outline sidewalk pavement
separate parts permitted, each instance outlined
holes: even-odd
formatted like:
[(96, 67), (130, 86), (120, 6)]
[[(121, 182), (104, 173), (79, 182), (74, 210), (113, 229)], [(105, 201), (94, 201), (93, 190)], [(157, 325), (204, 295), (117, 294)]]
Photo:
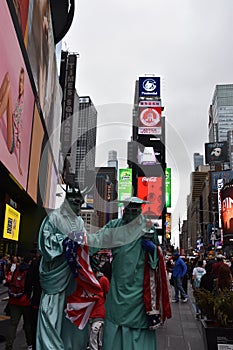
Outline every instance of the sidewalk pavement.
[[(187, 303), (183, 303), (181, 300), (179, 303), (171, 303), (172, 313), (172, 318), (166, 321), (166, 323), (156, 331), (157, 337), (157, 350), (204, 350), (205, 348), (202, 333), (200, 320), (196, 319), (195, 305), (191, 286), (188, 280), (188, 291), (189, 299)], [(172, 296), (172, 288), (174, 287), (170, 287), (170, 296)]]
[[(0, 350), (5, 350), (5, 338), (8, 330), (9, 324), (9, 319), (10, 318), (5, 315), (4, 309), (7, 304), (8, 300), (3, 300), (4, 298), (8, 296), (7, 290), (8, 291), (7, 287), (6, 287), (1, 284), (0, 285)], [(23, 329), (23, 323), (22, 318), (17, 329), (17, 334), (16, 339), (14, 343), (13, 349), (16, 350), (26, 350), (27, 348), (25, 337)]]
[[(195, 318), (195, 312), (194, 301), (191, 287), (188, 281), (189, 286), (188, 291), (189, 299), (187, 303), (179, 302), (181, 303), (171, 303), (172, 313), (172, 318), (166, 321), (167, 322), (156, 331), (157, 343), (157, 350), (205, 350), (204, 344), (204, 340), (202, 336), (201, 325), (200, 321)], [(0, 285), (0, 350), (5, 350), (5, 341), (1, 341), (1, 335), (5, 336), (9, 325), (9, 320), (4, 320), (4, 308), (7, 302), (2, 300), (7, 294), (7, 288)], [(14, 350), (23, 350), (27, 349), (24, 333), (22, 326), (22, 319), (17, 330), (17, 335), (14, 344)], [(172, 297), (172, 287), (170, 287), (170, 297)], [(58, 348), (53, 350), (59, 350)], [(79, 350), (78, 348), (73, 350)]]

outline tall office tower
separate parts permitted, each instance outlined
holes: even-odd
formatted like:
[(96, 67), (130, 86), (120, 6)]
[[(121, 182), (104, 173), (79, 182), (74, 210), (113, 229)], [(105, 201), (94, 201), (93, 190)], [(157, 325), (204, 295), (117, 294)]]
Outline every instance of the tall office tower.
[(197, 171), (199, 166), (199, 165), (203, 165), (204, 163), (204, 159), (203, 155), (202, 155), (199, 153), (194, 153), (193, 157), (194, 161), (194, 171)]
[(115, 167), (118, 172), (118, 166), (117, 151), (113, 150), (112, 150), (108, 152), (108, 167)]
[[(221, 169), (226, 170), (230, 168), (230, 159), (232, 156), (232, 152), (227, 143), (228, 137), (228, 131), (233, 130), (233, 84), (224, 84), (222, 85), (216, 85), (212, 100), (212, 104), (209, 110), (209, 142), (214, 143), (220, 143), (212, 147), (222, 148), (221, 142), (226, 143), (222, 145), (226, 149), (227, 155), (224, 155), (225, 160), (221, 159), (222, 164)], [(214, 150), (211, 151), (214, 152)]]
[(166, 166), (165, 155), (165, 119), (162, 115), (163, 107), (162, 107), (160, 87), (160, 77), (147, 76), (139, 78), (136, 82), (135, 86), (134, 105), (132, 113), (132, 135), (131, 140), (128, 144), (128, 165), (132, 170), (132, 175), (133, 195), (147, 200), (149, 203), (144, 206), (143, 210), (143, 214), (150, 218), (156, 227), (158, 233), (164, 240), (165, 234), (165, 217), (166, 213), (165, 202), (165, 170)]
[(99, 218), (97, 212), (93, 209), (82, 209), (81, 212), (81, 216), (84, 221), (85, 225), (85, 229), (90, 233), (95, 233), (98, 229), (100, 227), (99, 224)]
[(118, 217), (118, 206), (116, 201), (117, 197), (117, 171), (115, 167), (101, 167), (96, 169), (96, 188), (94, 200), (94, 208), (98, 214), (99, 220), (99, 224), (98, 222), (99, 228), (103, 226), (110, 220), (114, 219)]
[(233, 130), (228, 130), (227, 135), (227, 140), (229, 149), (230, 157), (230, 169), (233, 169)]
[(97, 112), (95, 107), (90, 97), (89, 96), (79, 97), (79, 112), (78, 116), (77, 137), (76, 161), (75, 172), (75, 182), (79, 184), (80, 188), (82, 189), (95, 183), (95, 163), (96, 141)]
[(225, 84), (221, 85), (216, 85), (212, 100), (212, 104), (210, 108), (209, 123), (209, 142), (219, 142), (227, 140), (227, 131), (233, 129), (233, 84)]

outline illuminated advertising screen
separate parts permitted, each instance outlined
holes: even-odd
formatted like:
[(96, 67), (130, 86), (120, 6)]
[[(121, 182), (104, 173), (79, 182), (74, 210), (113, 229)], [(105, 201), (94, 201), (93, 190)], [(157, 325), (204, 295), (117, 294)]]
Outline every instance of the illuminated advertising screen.
[(229, 161), (228, 152), (228, 142), (226, 141), (222, 142), (208, 143), (205, 143), (205, 160), (206, 164), (216, 163), (223, 162), (227, 162)]
[(142, 199), (148, 201), (149, 203), (144, 205), (142, 210), (143, 214), (151, 217), (158, 217), (162, 216), (163, 207), (162, 186), (162, 177), (147, 177), (143, 176), (145, 177), (138, 177), (138, 191), (137, 196)]
[(166, 197), (166, 205), (167, 209), (169, 207), (170, 209), (171, 205), (171, 168), (166, 168), (165, 173), (165, 187), (166, 193), (165, 191)]
[(5, 216), (4, 225), (3, 238), (18, 241), (19, 232), (20, 218), (20, 213), (16, 210), (7, 204), (6, 205)]
[(1, 27), (5, 29), (0, 31), (0, 56), (1, 58), (0, 69), (0, 137), (1, 141), (0, 160), (21, 186), (26, 190), (28, 174), (29, 158), (34, 102), (34, 96), (22, 53), (8, 7), (6, 1), (0, 1)]
[(145, 107), (143, 108), (148, 107), (152, 108), (157, 107), (161, 107), (161, 100), (141, 100), (143, 101), (139, 101), (139, 107)]
[[(121, 201), (122, 201), (132, 196), (132, 169), (127, 168), (125, 169), (119, 169), (119, 173), (118, 192), (118, 200)], [(120, 206), (124, 204), (123, 203), (119, 203)]]
[(222, 224), (223, 234), (233, 234), (233, 183), (229, 183), (224, 185), (220, 192), (221, 198), (221, 216)]
[(28, 180), (27, 191), (33, 200), (37, 203), (38, 195), (39, 171), (40, 161), (42, 148), (42, 144), (44, 136), (44, 130), (39, 114), (37, 107), (35, 107), (34, 114), (34, 121), (33, 125), (32, 138), (30, 154), (30, 160), (29, 171)]
[(30, 9), (28, 19), (28, 55), (33, 76), (43, 116), (49, 137), (49, 141), (52, 147), (52, 151), (56, 165), (58, 165), (58, 156), (60, 143), (56, 141), (60, 139), (61, 120), (62, 106), (61, 102), (62, 98), (58, 76), (55, 45), (54, 42), (53, 29), (50, 6), (50, 0), (37, 1), (30, 2)]
[(169, 239), (171, 238), (171, 213), (166, 213), (166, 223), (165, 221), (166, 227), (166, 238)]
[(161, 93), (160, 92), (160, 77), (139, 77), (139, 97), (157, 97), (159, 98)]
[(12, 1), (13, 5), (14, 5), (16, 14), (17, 16), (18, 22), (22, 36), (24, 40), (25, 47), (27, 47), (27, 43), (28, 39), (27, 35), (28, 33), (28, 14), (29, 4), (29, 0), (25, 0), (21, 1)]
[(218, 190), (218, 184), (217, 186), (218, 180), (222, 179), (224, 184), (227, 183), (229, 183), (233, 178), (233, 171), (231, 170), (226, 170), (224, 171), (220, 171), (218, 172), (212, 171), (209, 173), (211, 177), (211, 187), (213, 192), (217, 192)]
[(148, 135), (146, 134), (153, 135), (161, 135), (162, 133), (161, 111), (161, 107), (156, 107), (150, 108), (152, 107), (149, 107), (145, 108), (141, 108), (139, 109), (138, 130), (138, 134), (142, 134)]
[(160, 148), (155, 146), (147, 146), (140, 144), (138, 144), (138, 148), (137, 161), (139, 165), (152, 166), (157, 164), (161, 164), (162, 150), (160, 146)]

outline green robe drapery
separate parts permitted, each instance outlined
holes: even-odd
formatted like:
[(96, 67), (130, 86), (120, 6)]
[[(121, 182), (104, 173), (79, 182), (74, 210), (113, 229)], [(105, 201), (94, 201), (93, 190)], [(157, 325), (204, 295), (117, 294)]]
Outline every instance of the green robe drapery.
[(39, 231), (38, 246), (40, 252), (42, 256), (40, 266), (40, 280), (42, 288), (42, 293), (38, 319), (36, 350), (41, 350), (85, 350), (87, 342), (87, 330), (81, 331), (70, 322), (65, 316), (64, 310), (66, 303), (66, 296), (70, 294), (76, 288), (76, 282), (64, 256), (63, 241), (72, 230), (84, 231), (84, 224), (82, 218), (78, 216), (74, 216), (63, 203), (62, 207), (50, 213), (44, 220)]
[(146, 226), (146, 220), (142, 215), (132, 224), (123, 225), (122, 219), (112, 220), (99, 231), (95, 234), (87, 234), (88, 243), (90, 252), (94, 253), (101, 248), (111, 248), (113, 257), (112, 266), (112, 276), (110, 285), (110, 289), (107, 295), (106, 305), (106, 318), (104, 332), (103, 350), (156, 350), (156, 332), (148, 330), (148, 323), (143, 298), (143, 285), (145, 258), (145, 252), (141, 246), (141, 238), (144, 234), (143, 230)]

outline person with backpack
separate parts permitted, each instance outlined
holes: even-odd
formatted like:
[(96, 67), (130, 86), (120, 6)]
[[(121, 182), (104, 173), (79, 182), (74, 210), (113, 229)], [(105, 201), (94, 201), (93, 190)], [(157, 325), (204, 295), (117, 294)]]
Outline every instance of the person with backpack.
[(6, 350), (12, 350), (14, 342), (16, 335), (17, 328), (22, 315), (23, 317), (24, 324), (23, 328), (25, 333), (28, 349), (32, 349), (32, 343), (31, 320), (31, 314), (30, 297), (25, 290), (26, 281), (28, 273), (30, 266), (30, 258), (25, 256), (23, 260), (13, 273), (12, 278), (8, 285), (9, 302), (10, 316), (10, 322), (7, 336), (6, 341)]
[[(193, 283), (192, 284), (194, 290), (199, 289), (200, 287), (202, 276), (207, 273), (206, 272), (205, 268), (203, 266), (203, 262), (202, 260), (198, 260), (197, 265), (198, 266), (193, 269), (192, 278)], [(199, 318), (200, 314), (200, 310), (196, 303), (196, 318)]]

